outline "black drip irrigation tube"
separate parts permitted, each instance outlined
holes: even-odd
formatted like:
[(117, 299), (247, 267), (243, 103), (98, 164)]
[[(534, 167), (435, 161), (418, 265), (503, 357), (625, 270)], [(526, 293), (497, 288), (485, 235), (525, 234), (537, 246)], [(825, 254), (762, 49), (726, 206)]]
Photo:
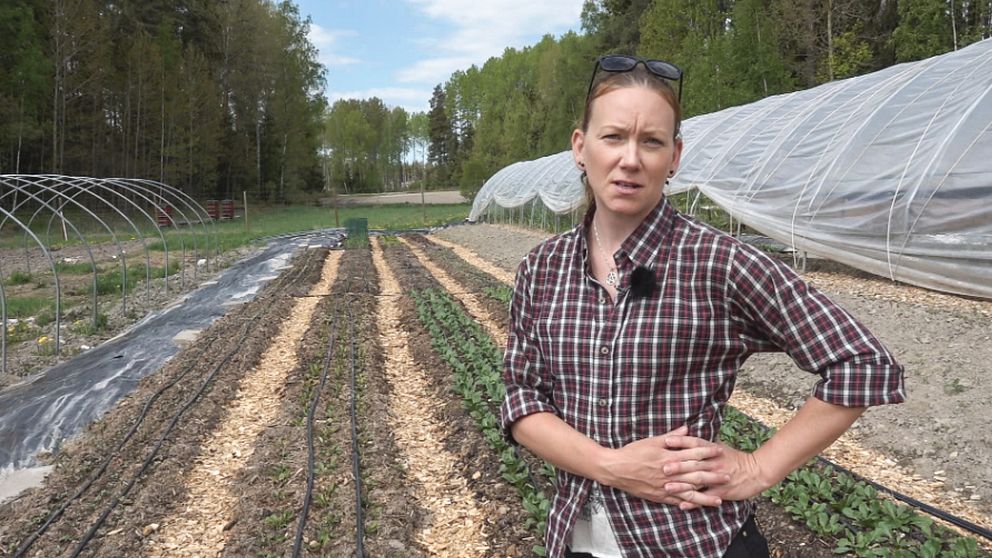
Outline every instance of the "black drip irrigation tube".
[(357, 401), (358, 397), (356, 375), (356, 339), (354, 329), (354, 322), (349, 303), (349, 318), (351, 342), (350, 352), (351, 366), (351, 387), (352, 393), (350, 415), (351, 413), (352, 460), (353, 475), (355, 480), (356, 510), (356, 558), (364, 558), (365, 554), (364, 547), (364, 519), (362, 501), (362, 490), (359, 447), (357, 429)]
[[(127, 495), (154, 460), (183, 415), (198, 402), (222, 367), (229, 363), (238, 352), (233, 350), (210, 372), (196, 392), (171, 420), (167, 428), (158, 441), (139, 469), (132, 477), (123, 490), (113, 500), (87, 532), (71, 555), (71, 558), (75, 558), (79, 556), (112, 512)], [(245, 330), (237, 345), (240, 346), (252, 331), (248, 325), (252, 322), (246, 322)]]
[(992, 540), (992, 530), (986, 528), (925, 503), (880, 484), (827, 459), (818, 455), (817, 462), (846, 474), (873, 487), (877, 490), (885, 493), (913, 507), (985, 539)]
[(319, 401), (321, 392), (324, 388), (333, 359), (337, 338), (337, 321), (332, 321), (330, 333), (319, 383), (312, 398), (308, 411), (306, 425), (306, 435), (308, 455), (307, 460), (307, 480), (303, 504), (300, 514), (292, 554), (292, 558), (297, 558), (301, 555), (304, 530), (312, 500), (312, 495), (315, 482), (315, 457), (313, 427), (316, 411)]
[[(319, 383), (308, 409), (306, 437), (308, 450), (307, 479), (303, 505), (301, 510), (292, 554), (292, 558), (299, 558), (302, 551), (303, 536), (311, 502), (315, 481), (315, 458), (313, 425), (321, 394), (326, 384), (327, 377), (334, 359), (334, 354), (338, 338), (338, 321), (332, 322)], [(351, 393), (350, 416), (352, 450), (352, 470), (355, 482), (356, 526), (356, 558), (365, 558), (364, 543), (365, 536), (359, 449), (357, 431), (357, 396), (355, 335), (353, 314), (351, 310), (352, 300), (345, 301), (345, 311), (349, 327), (350, 348), (349, 352)]]
[[(988, 540), (992, 540), (992, 530), (986, 528), (925, 503), (865, 477), (838, 464), (822, 456), (817, 456), (817, 462), (838, 472), (846, 474), (873, 487), (874, 488), (927, 514), (940, 519)], [(771, 431), (771, 428), (737, 409), (738, 412), (767, 433)]]
[[(30, 548), (47, 530), (53, 523), (59, 519), (72, 503), (80, 498), (105, 472), (111, 462), (131, 438), (143, 422), (155, 401), (166, 391), (171, 388), (181, 380), (192, 370), (199, 359), (192, 359), (194, 361), (172, 380), (157, 390), (146, 402), (135, 421), (125, 435), (111, 452), (107, 456), (100, 466), (74, 494), (65, 501), (53, 512), (49, 516), (46, 521), (28, 537), (14, 553), (14, 558), (21, 558)], [(215, 338), (211, 343), (200, 352), (199, 357), (206, 353), (207, 348), (212, 347), (213, 343), (219, 339)], [(257, 315), (251, 319), (249, 323), (257, 319)]]
[[(28, 537), (14, 553), (13, 558), (22, 558), (53, 523), (60, 519), (69, 506), (83, 495), (106, 471), (110, 463), (131, 438), (144, 421), (152, 406), (164, 392), (174, 386), (190, 372), (199, 359), (193, 359), (194, 363), (190, 365), (174, 378), (149, 397), (135, 421), (122, 439), (115, 448), (80, 488), (49, 515), (46, 521)], [(195, 403), (221, 367), (237, 354), (241, 346), (251, 330), (251, 324), (256, 321), (267, 306), (263, 307), (244, 323), (242, 336), (228, 355), (210, 374), (199, 390), (173, 418), (168, 428), (138, 471), (133, 476), (123, 492), (115, 498), (111, 504), (91, 527), (72, 555), (77, 557), (93, 538), (96, 532), (109, 515), (129, 492), (154, 459), (181, 416)], [(285, 284), (295, 283), (302, 277), (312, 262), (310, 257), (294, 276), (286, 279)], [(220, 338), (214, 338), (209, 345), (200, 351), (201, 356)]]

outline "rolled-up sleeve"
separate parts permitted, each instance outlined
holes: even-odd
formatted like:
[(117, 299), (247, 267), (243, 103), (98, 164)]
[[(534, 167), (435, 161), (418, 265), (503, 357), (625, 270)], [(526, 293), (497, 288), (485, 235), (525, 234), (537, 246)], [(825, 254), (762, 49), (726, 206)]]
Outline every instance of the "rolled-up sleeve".
[(503, 379), (506, 389), (506, 395), (501, 405), (501, 425), (504, 435), (509, 442), (515, 443), (510, 428), (515, 421), (525, 416), (539, 412), (550, 412), (560, 415), (552, 400), (553, 382), (543, 362), (535, 328), (536, 317), (534, 270), (536, 255), (533, 253), (520, 264), (516, 275), (515, 286), (510, 308), (508, 341), (504, 356)]
[(787, 353), (801, 369), (821, 375), (821, 379), (814, 387), (812, 395), (826, 402), (847, 407), (861, 407), (903, 402), (905, 398), (904, 371), (878, 339), (847, 312), (802, 279), (784, 264), (748, 247), (739, 246), (732, 260), (728, 284), (730, 299), (743, 316), (737, 321), (743, 341), (757, 350), (781, 349)]

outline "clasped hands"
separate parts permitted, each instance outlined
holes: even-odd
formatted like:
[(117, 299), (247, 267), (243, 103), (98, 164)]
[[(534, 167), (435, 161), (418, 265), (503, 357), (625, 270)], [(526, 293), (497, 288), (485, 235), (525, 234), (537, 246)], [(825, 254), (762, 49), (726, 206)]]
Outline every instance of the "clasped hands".
[(684, 510), (720, 505), (725, 500), (743, 500), (754, 496), (771, 486), (764, 478), (757, 459), (753, 454), (739, 451), (728, 446), (688, 435), (688, 428), (683, 426), (663, 435), (639, 440), (610, 452), (610, 457), (605, 465), (607, 471), (605, 484), (641, 498), (677, 506)]

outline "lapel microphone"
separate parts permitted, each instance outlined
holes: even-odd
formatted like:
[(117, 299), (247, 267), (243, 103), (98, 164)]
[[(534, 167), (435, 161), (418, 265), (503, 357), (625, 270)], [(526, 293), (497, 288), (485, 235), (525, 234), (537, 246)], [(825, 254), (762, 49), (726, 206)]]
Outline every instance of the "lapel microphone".
[(631, 281), (630, 285), (631, 293), (634, 298), (648, 298), (655, 292), (656, 284), (654, 277), (654, 269), (641, 266), (637, 266), (631, 274)]

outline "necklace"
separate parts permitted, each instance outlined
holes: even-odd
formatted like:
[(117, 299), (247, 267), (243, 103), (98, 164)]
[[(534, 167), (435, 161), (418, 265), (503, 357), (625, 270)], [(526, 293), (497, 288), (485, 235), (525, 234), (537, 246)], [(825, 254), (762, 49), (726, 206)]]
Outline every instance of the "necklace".
[(606, 277), (606, 284), (612, 287), (616, 287), (619, 282), (619, 276), (617, 268), (609, 261), (607, 253), (602, 243), (595, 220), (593, 220), (593, 231), (598, 246), (602, 254), (605, 263), (606, 263), (609, 270)]

